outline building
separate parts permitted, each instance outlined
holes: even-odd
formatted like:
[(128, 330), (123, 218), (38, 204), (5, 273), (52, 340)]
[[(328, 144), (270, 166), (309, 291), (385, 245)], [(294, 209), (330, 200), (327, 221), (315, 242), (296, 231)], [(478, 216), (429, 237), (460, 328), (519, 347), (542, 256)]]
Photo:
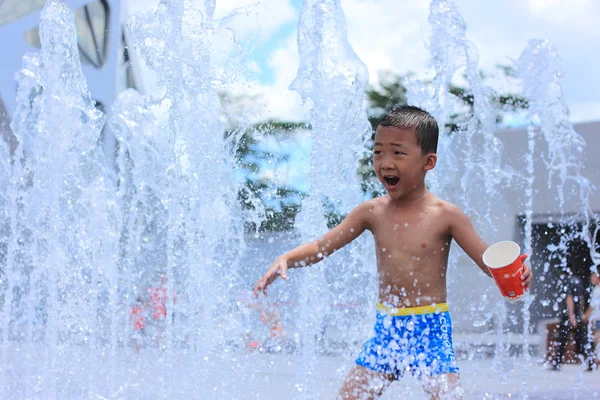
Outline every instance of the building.
[[(121, 22), (127, 17), (126, 3), (119, 0), (62, 0), (74, 13), (78, 40), (79, 54), (88, 88), (99, 107), (110, 106), (121, 91), (131, 86), (143, 92), (140, 80), (141, 73), (134, 73), (137, 64), (130, 59), (127, 49), (127, 38)], [(25, 53), (38, 51), (40, 46), (39, 31), (40, 15), (46, 0), (0, 0), (0, 85), (0, 132), (14, 148), (15, 144), (9, 126), (10, 117), (15, 107), (15, 87), (14, 74), (21, 68), (22, 58)]]

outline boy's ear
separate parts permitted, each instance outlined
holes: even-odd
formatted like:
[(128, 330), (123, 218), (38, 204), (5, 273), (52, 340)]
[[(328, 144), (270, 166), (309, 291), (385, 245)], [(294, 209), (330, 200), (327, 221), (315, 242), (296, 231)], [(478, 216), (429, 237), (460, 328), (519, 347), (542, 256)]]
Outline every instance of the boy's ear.
[(426, 161), (423, 168), (426, 171), (432, 170), (436, 165), (437, 161), (437, 154), (433, 153), (430, 153), (426, 155)]

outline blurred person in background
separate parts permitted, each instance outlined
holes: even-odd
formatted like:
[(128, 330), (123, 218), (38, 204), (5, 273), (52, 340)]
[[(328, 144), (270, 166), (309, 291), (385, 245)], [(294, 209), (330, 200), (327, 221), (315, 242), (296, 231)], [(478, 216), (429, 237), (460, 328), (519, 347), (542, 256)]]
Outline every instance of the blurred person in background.
[(587, 370), (591, 371), (593, 367), (593, 360), (591, 352), (591, 346), (588, 342), (587, 326), (583, 320), (585, 312), (585, 288), (581, 279), (575, 275), (569, 274), (565, 279), (562, 285), (563, 292), (562, 296), (560, 321), (555, 341), (557, 350), (551, 363), (550, 369), (556, 371), (560, 370), (563, 357), (565, 353), (570, 333), (572, 332), (574, 336), (576, 351), (583, 363), (587, 364)]
[(598, 266), (596, 266), (596, 272), (592, 272), (590, 276), (590, 280), (593, 287), (590, 298), (590, 302), (584, 316), (584, 321), (588, 321), (588, 326), (592, 335), (594, 348), (595, 348), (595, 363), (596, 365), (600, 364), (600, 350), (599, 346), (600, 338), (600, 277), (597, 271)]

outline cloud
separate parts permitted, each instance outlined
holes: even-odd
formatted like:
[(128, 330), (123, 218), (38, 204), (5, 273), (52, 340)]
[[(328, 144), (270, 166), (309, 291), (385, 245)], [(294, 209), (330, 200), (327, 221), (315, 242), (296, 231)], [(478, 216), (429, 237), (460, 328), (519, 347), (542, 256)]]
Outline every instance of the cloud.
[[(518, 58), (530, 39), (548, 39), (557, 45), (564, 70), (563, 90), (574, 122), (598, 118), (592, 107), (600, 101), (600, 81), (596, 77), (600, 54), (593, 52), (588, 43), (600, 43), (600, 25), (597, 20), (600, 13), (600, 2), (593, 0), (578, 0), (567, 2), (556, 0), (508, 0), (493, 2), (484, 2), (477, 0), (454, 0), (467, 26), (466, 37), (478, 48), (480, 68), (489, 73), (494, 72), (496, 64), (509, 64)], [(375, 83), (380, 71), (391, 70), (401, 75), (412, 70), (418, 77), (431, 76), (431, 72), (425, 65), (430, 56), (425, 44), (429, 39), (429, 1), (401, 2), (389, 0), (341, 0), (347, 18), (349, 39), (357, 54), (369, 68), (370, 83)], [(506, 86), (502, 79), (491, 80), (496, 89), (511, 88), (515, 86)]]
[(280, 120), (303, 121), (308, 118), (309, 106), (302, 104), (299, 94), (289, 89), (289, 85), (296, 76), (299, 60), (295, 32), (280, 41), (278, 45), (273, 49), (265, 63), (264, 68), (270, 68), (273, 75), (273, 84), (262, 84), (248, 69), (248, 74), (228, 84), (226, 90), (234, 96), (238, 96), (238, 103), (244, 99), (246, 103), (239, 111), (238, 115), (252, 123), (267, 120)]
[[(391, 70), (402, 73), (413, 71), (424, 70), (423, 66), (428, 52), (423, 45), (422, 25), (416, 22), (420, 19), (426, 21), (428, 6), (421, 2), (405, 8), (407, 23), (398, 24), (398, 14), (390, 13), (390, 9), (398, 8), (396, 1), (388, 0), (375, 2), (356, 0), (343, 0), (342, 6), (346, 14), (349, 41), (357, 54), (369, 69), (371, 83), (377, 83), (379, 71)], [(297, 74), (299, 59), (297, 46), (296, 29), (289, 36), (280, 38), (264, 64), (273, 72), (274, 83), (270, 85), (262, 85), (250, 76), (246, 77), (251, 84), (252, 91), (245, 82), (238, 86), (245, 86), (247, 91), (264, 96), (264, 111), (255, 116), (259, 119), (274, 119), (307, 120), (311, 105), (303, 105), (297, 93), (289, 90), (289, 86)], [(402, 52), (394, 49), (410, 48), (412, 51)], [(393, 36), (381, 33), (394, 31)], [(420, 41), (421, 46), (413, 45)]]
[(571, 0), (567, 3), (561, 0), (528, 0), (526, 3), (531, 14), (537, 18), (551, 23), (561, 25), (570, 23), (574, 21), (578, 21), (577, 30), (587, 30), (598, 33), (598, 16), (600, 16), (600, 3), (595, 0)]
[(578, 122), (597, 118), (597, 113), (590, 113), (592, 105), (600, 101), (600, 82), (596, 77), (600, 54), (591, 50), (589, 43), (600, 43), (600, 25), (597, 20), (600, 13), (600, 3), (594, 0), (578, 0), (566, 2), (555, 0), (505, 0), (501, 2), (483, 2), (471, 0), (455, 0), (467, 25), (467, 37), (477, 46), (480, 56), (480, 65), (484, 70), (491, 71), (496, 63), (509, 64), (513, 59), (517, 59), (530, 39), (548, 39), (557, 46), (564, 73), (563, 82), (564, 95), (571, 112), (571, 121)]
[(400, 2), (393, 0), (370, 1), (362, 0), (343, 0), (342, 5), (346, 18), (348, 29), (348, 38), (356, 53), (367, 66), (372, 84), (377, 82), (379, 72), (389, 70), (402, 74), (409, 72), (414, 72), (421, 76), (428, 75), (424, 65), (428, 57), (428, 52), (425, 46), (426, 33), (427, 29), (428, 2), (424, 1)]
[[(290, 120), (301, 120), (306, 119), (307, 112), (296, 93), (288, 90), (289, 85), (295, 76), (298, 65), (298, 54), (296, 44), (296, 30), (283, 37), (279, 31), (285, 26), (291, 24), (296, 25), (298, 18), (298, 11), (289, 1), (275, 0), (219, 0), (214, 13), (214, 19), (223, 19), (225, 29), (214, 33), (210, 41), (212, 49), (212, 61), (219, 75), (233, 75), (233, 80), (224, 83), (220, 90), (230, 93), (230, 98), (237, 103), (230, 106), (228, 111), (240, 113), (239, 117), (254, 122), (270, 119)], [(156, 8), (158, 1), (134, 0), (129, 3), (129, 16), (138, 12), (150, 11)], [(270, 46), (270, 53), (262, 60), (251, 59), (253, 48)], [(150, 87), (148, 93), (159, 92), (152, 72), (145, 70), (144, 77)], [(240, 49), (244, 52), (242, 64), (227, 63)], [(264, 85), (259, 77), (264, 74), (266, 69), (273, 76), (272, 83)]]
[[(594, 108), (600, 101), (600, 81), (596, 77), (599, 54), (588, 43), (600, 43), (600, 25), (598, 21), (600, 2), (593, 0), (575, 0), (567, 2), (559, 0), (508, 0), (493, 2), (484, 2), (477, 0), (454, 0), (467, 24), (467, 37), (478, 49), (481, 69), (489, 73), (494, 71), (497, 64), (509, 64), (518, 58), (530, 39), (548, 39), (557, 45), (564, 70), (564, 94), (574, 122), (598, 118)], [(251, 38), (256, 46), (268, 45), (271, 50), (259, 60), (249, 60), (244, 72), (228, 89), (240, 94), (244, 93), (257, 99), (251, 116), (256, 119), (303, 119), (308, 115), (308, 107), (300, 104), (299, 96), (287, 88), (297, 74), (298, 60), (295, 30), (281, 31), (283, 26), (297, 23), (298, 11), (289, 1), (275, 0), (254, 1), (250, 0), (218, 0), (215, 16), (220, 17), (239, 7), (249, 7), (249, 15), (242, 13), (230, 23), (241, 39)], [(395, 0), (340, 0), (347, 20), (349, 42), (361, 60), (367, 65), (371, 84), (376, 84), (380, 71), (392, 71), (399, 74), (414, 72), (419, 77), (431, 77), (432, 71), (425, 66), (430, 56), (425, 44), (429, 39), (429, 0), (399, 2)], [(268, 72), (273, 76), (267, 85), (258, 77)], [(500, 89), (507, 87), (501, 79), (491, 80)], [(141, 0), (132, 2), (142, 4)]]

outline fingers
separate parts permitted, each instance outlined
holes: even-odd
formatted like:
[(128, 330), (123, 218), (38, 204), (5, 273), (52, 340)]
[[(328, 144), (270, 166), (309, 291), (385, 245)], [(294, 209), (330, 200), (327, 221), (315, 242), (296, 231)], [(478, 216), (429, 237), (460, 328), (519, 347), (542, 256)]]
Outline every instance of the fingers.
[(266, 290), (271, 281), (270, 276), (270, 271), (267, 271), (267, 273), (257, 281), (254, 287), (253, 292), (254, 296), (257, 298), (260, 292), (262, 291), (265, 296), (267, 295), (267, 291)]
[(282, 262), (277, 264), (275, 268), (270, 268), (267, 272), (262, 278), (258, 280), (254, 287), (253, 292), (254, 296), (258, 297), (259, 292), (262, 291), (265, 296), (267, 296), (267, 287), (276, 280), (278, 274), (282, 279), (287, 280), (287, 263)]
[(254, 297), (258, 297), (259, 292), (264, 289), (264, 284), (262, 278), (254, 285), (253, 292)]
[(287, 280), (287, 264), (285, 263), (281, 263), (279, 267), (279, 272), (282, 278), (283, 279)]
[(524, 279), (522, 283), (521, 282), (522, 287), (524, 287), (527, 291), (530, 287), (531, 283), (531, 276), (524, 278)]
[(258, 280), (253, 289), (253, 294), (255, 298), (258, 298), (260, 292), (262, 291), (263, 294), (266, 298), (267, 294), (267, 288), (269, 284), (268, 280), (265, 275), (260, 279)]
[[(521, 276), (521, 280), (524, 281), (520, 284), (526, 289), (529, 289), (531, 283), (533, 278), (533, 276), (532, 272), (530, 268), (527, 264), (523, 264), (524, 266), (524, 272)], [(528, 255), (522, 255), (522, 260), (526, 259)]]

